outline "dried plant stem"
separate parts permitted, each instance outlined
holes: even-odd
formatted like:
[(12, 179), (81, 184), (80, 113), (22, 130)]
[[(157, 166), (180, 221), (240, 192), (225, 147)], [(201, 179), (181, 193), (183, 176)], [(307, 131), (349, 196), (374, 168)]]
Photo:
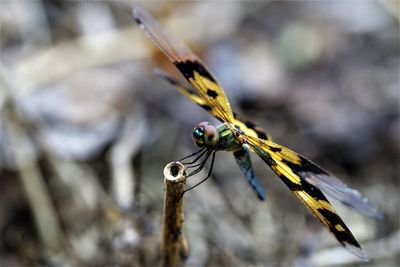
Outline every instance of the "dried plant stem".
[[(40, 170), (37, 164), (33, 150), (29, 145), (29, 140), (24, 131), (21, 125), (18, 124), (18, 121), (8, 116), (7, 119), (9, 130), (12, 131), (12, 135), (10, 139), (14, 154), (14, 156), (19, 172), (22, 185), (26, 195), (27, 200), (30, 204), (33, 216), (41, 241), (46, 249), (51, 252), (56, 252), (62, 248), (62, 242), (63, 238), (56, 211), (52, 203), (50, 195), (44, 181)], [(5, 113), (9, 115), (10, 111), (8, 109)]]
[(50, 193), (44, 181), (44, 178), (38, 164), (32, 141), (27, 132), (24, 119), (18, 111), (11, 96), (11, 92), (15, 92), (15, 87), (10, 80), (10, 74), (0, 67), (0, 84), (4, 86), (0, 90), (0, 95), (4, 93), (4, 106), (2, 110), (4, 119), (7, 124), (10, 137), (10, 141), (15, 162), (19, 172), (20, 180), (28, 202), (31, 208), (33, 216), (37, 229), (39, 237), (44, 247), (50, 252), (56, 252), (62, 249), (64, 239), (57, 213), (51, 199)]
[(163, 266), (168, 267), (172, 267), (181, 266), (184, 259), (186, 259), (188, 255), (188, 245), (183, 233), (184, 216), (183, 211), (183, 198), (184, 186), (186, 178), (186, 174), (184, 170), (184, 166), (179, 162), (173, 162), (166, 165), (164, 169), (165, 185), (166, 185), (164, 203), (163, 236), (162, 252), (163, 258)]

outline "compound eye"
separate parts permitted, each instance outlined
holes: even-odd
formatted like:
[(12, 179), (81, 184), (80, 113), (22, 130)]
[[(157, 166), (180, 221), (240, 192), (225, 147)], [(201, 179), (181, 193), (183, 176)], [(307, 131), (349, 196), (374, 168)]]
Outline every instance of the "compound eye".
[(216, 144), (218, 140), (218, 133), (216, 127), (210, 124), (203, 126), (204, 128), (204, 141), (207, 146), (212, 146)]
[(196, 127), (193, 132), (193, 137), (196, 144), (197, 145), (200, 147), (204, 145), (204, 132), (205, 130), (203, 126), (198, 126), (200, 127)]

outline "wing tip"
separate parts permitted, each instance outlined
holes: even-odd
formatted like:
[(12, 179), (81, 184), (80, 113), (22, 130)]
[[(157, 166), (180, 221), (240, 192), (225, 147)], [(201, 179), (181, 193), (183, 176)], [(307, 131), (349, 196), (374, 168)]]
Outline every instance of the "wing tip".
[(137, 6), (132, 9), (132, 16), (135, 21), (140, 25), (144, 24), (142, 22), (141, 16), (142, 18), (144, 14), (147, 14), (147, 12), (142, 8), (138, 6)]
[(374, 218), (378, 219), (382, 219), (383, 218), (383, 214), (376, 209), (375, 207), (371, 206), (367, 215)]
[[(358, 205), (353, 204), (355, 203), (350, 203), (342, 202), (345, 206), (357, 212), (375, 219), (382, 219), (383, 217), (382, 213), (376, 208), (371, 204), (370, 204), (366, 198), (363, 201), (359, 202), (354, 202)], [(341, 201), (340, 198), (339, 201)]]
[(347, 243), (343, 243), (344, 247), (350, 252), (356, 256), (358, 257), (365, 262), (369, 262), (369, 259), (367, 255), (361, 247), (358, 247), (354, 245)]
[(370, 217), (377, 219), (382, 219), (383, 217), (382, 213), (369, 202), (367, 198), (363, 198), (362, 201), (356, 202), (354, 202), (359, 204), (357, 205), (350, 205), (353, 203), (343, 203), (347, 206), (358, 212)]

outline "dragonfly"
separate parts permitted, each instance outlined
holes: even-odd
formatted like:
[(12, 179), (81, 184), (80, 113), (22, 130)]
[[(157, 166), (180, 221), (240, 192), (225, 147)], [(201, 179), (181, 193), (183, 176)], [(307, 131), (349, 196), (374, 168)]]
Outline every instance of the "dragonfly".
[(182, 41), (161, 27), (154, 17), (140, 7), (134, 7), (133, 12), (133, 17), (147, 36), (177, 68), (191, 85), (189, 86), (165, 72), (158, 70), (155, 74), (173, 85), (179, 92), (214, 116), (222, 124), (215, 126), (208, 122), (201, 122), (193, 129), (192, 136), (199, 150), (181, 160), (193, 159), (189, 162), (184, 163), (186, 168), (196, 168), (189, 175), (193, 175), (201, 171), (207, 161), (211, 156), (211, 162), (208, 175), (199, 184), (209, 178), (217, 151), (225, 151), (232, 152), (240, 169), (260, 200), (265, 200), (265, 191), (259, 179), (254, 173), (250, 157), (250, 152), (254, 152), (263, 160), (291, 191), (332, 234), (343, 247), (364, 261), (369, 260), (366, 254), (325, 195), (326, 194), (358, 212), (373, 217), (380, 217), (379, 213), (359, 191), (350, 187), (312, 161), (282, 145), (273, 142), (265, 130), (248, 120), (244, 119), (232, 111), (226, 96), (221, 86), (195, 53)]

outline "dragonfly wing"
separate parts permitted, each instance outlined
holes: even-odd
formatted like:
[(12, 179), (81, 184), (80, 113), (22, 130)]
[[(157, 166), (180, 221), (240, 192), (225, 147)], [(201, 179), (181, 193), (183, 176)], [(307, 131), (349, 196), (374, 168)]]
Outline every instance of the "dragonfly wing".
[(258, 138), (265, 140), (271, 140), (271, 138), (269, 134), (262, 128), (258, 126), (254, 123), (248, 120), (246, 120), (242, 118), (238, 114), (234, 113), (234, 122), (233, 124), (241, 131), (246, 135)]
[(151, 15), (141, 8), (136, 7), (133, 12), (133, 16), (135, 20), (140, 26), (148, 37), (156, 45), (179, 70), (194, 88), (195, 88), (199, 95), (207, 104), (213, 110), (213, 114), (217, 114), (219, 119), (221, 119), (226, 122), (233, 122), (233, 113), (223, 90), (216, 80), (196, 55), (180, 40), (160, 27), (156, 20)]
[(247, 146), (243, 146), (242, 149), (235, 151), (234, 154), (236, 161), (245, 177), (254, 190), (260, 200), (264, 200), (265, 198), (265, 191), (258, 178), (254, 173), (251, 162), (249, 150)]
[[(223, 122), (223, 119), (218, 117), (218, 115), (214, 111), (198, 94), (193, 91), (193, 89), (183, 83), (174, 77), (163, 71), (159, 69), (155, 69), (155, 74), (162, 79), (168, 82), (176, 88), (176, 90), (207, 111), (213, 116), (222, 122)], [(271, 139), (268, 133), (263, 129), (252, 122), (241, 118), (237, 113), (233, 113), (234, 118), (233, 123), (235, 126), (247, 135), (267, 140)]]
[(334, 177), (328, 173), (318, 173), (307, 171), (299, 171), (300, 175), (301, 175), (311, 184), (315, 186), (325, 193), (338, 200), (347, 206), (357, 211), (369, 216), (377, 218), (381, 218), (382, 217), (375, 207), (374, 207), (369, 203), (367, 198), (362, 196), (360, 192), (354, 189), (349, 187), (344, 183), (338, 179)]
[(262, 140), (257, 138), (246, 136), (246, 142), (254, 152), (258, 154), (264, 162), (266, 162), (271, 168), (289, 188), (297, 198), (303, 202), (315, 216), (336, 238), (343, 246), (351, 252), (365, 261), (368, 261), (367, 256), (351, 232), (336, 212), (331, 204), (318, 187), (310, 183), (304, 176), (304, 172), (326, 172), (310, 161), (299, 155), (291, 150), (267, 140)]
[(185, 96), (193, 102), (197, 104), (204, 109), (209, 112), (209, 113), (220, 121), (223, 122), (223, 118), (220, 118), (218, 114), (215, 113), (214, 109), (213, 109), (208, 105), (204, 99), (199, 96), (196, 92), (194, 92), (192, 88), (190, 88), (174, 77), (163, 71), (159, 69), (155, 69), (155, 74), (160, 78), (168, 82), (175, 87), (176, 90)]

